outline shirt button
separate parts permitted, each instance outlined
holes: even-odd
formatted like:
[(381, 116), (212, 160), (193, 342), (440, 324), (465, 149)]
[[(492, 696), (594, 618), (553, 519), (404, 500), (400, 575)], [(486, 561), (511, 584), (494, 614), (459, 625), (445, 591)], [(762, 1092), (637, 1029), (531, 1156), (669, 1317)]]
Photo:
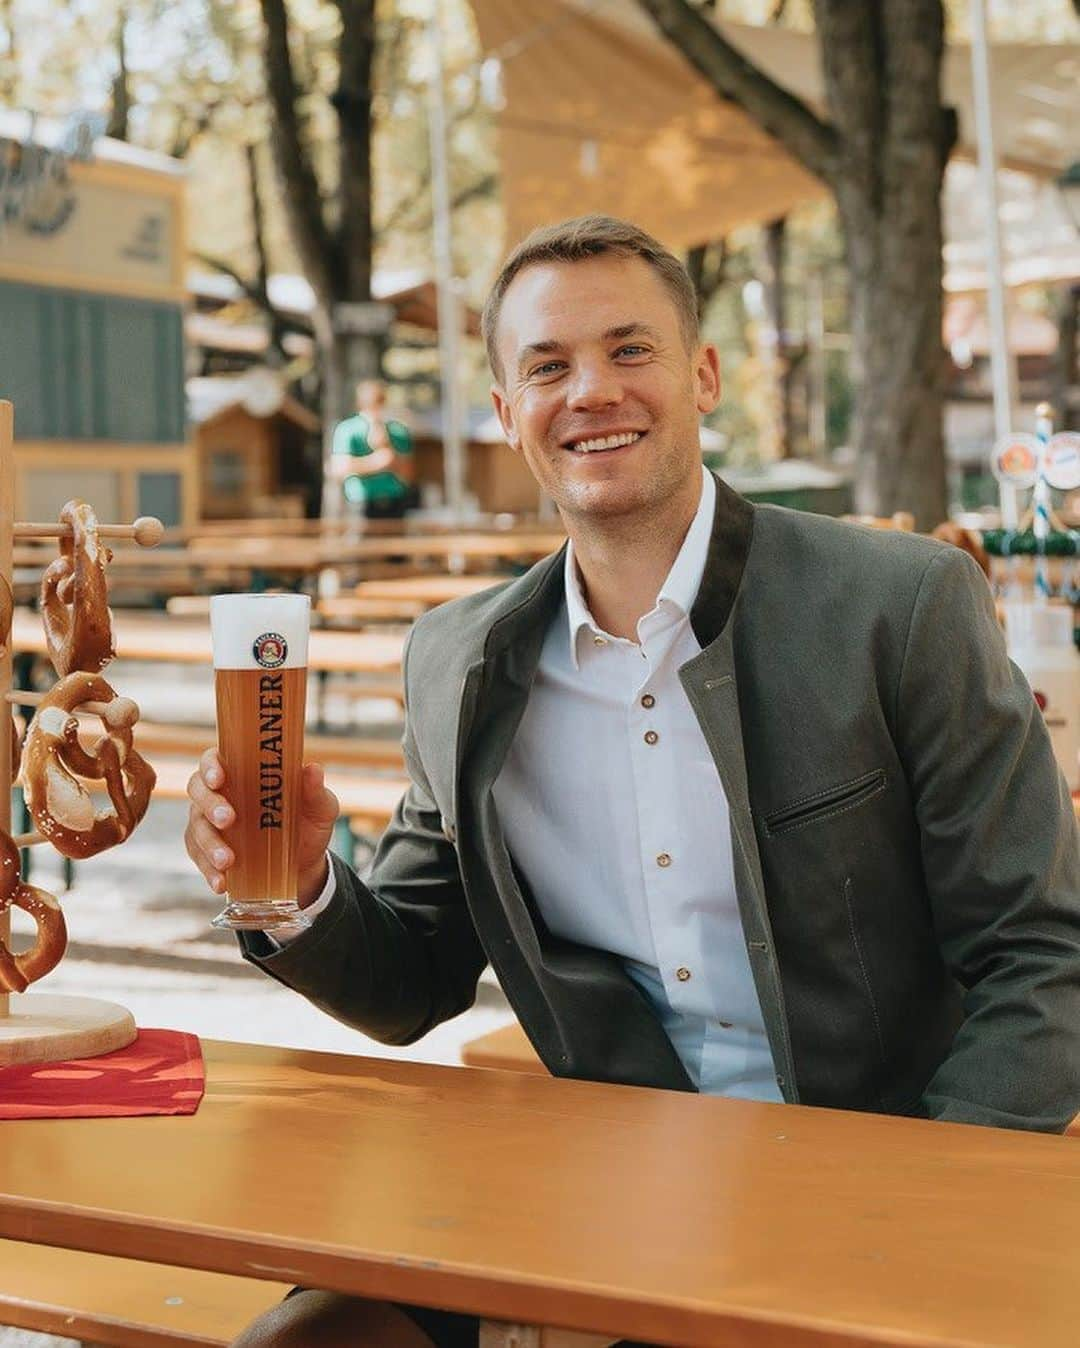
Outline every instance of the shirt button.
[(676, 970), (676, 978), (681, 982), (687, 982), (691, 977), (691, 971), (685, 967), (681, 967)]
[(651, 694), (644, 694), (641, 699), (641, 705), (648, 710), (655, 706), (655, 697)]
[(656, 856), (657, 864), (661, 867), (667, 867), (671, 865), (672, 857), (664, 851)]
[(651, 730), (644, 733), (644, 742), (650, 745), (654, 745), (659, 741), (659, 736), (657, 732)]
[(593, 636), (593, 641), (595, 646), (600, 647), (607, 645), (607, 640), (603, 637), (597, 634)]

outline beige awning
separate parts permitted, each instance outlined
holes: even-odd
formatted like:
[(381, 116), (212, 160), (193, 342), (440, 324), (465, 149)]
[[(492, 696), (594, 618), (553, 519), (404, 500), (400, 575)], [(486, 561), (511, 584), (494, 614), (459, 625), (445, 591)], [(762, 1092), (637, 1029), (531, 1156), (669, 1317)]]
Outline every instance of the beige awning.
[[(498, 116), (508, 247), (537, 225), (593, 211), (604, 211), (632, 219), (675, 249), (718, 237), (739, 226), (782, 216), (796, 206), (827, 195), (823, 184), (798, 165), (737, 106), (727, 103), (662, 40), (628, 32), (600, 18), (578, 13), (558, 0), (473, 0), (484, 51), (502, 51), (507, 106)], [(509, 56), (518, 38), (525, 45)]]
[[(536, 225), (596, 210), (632, 218), (676, 249), (719, 237), (739, 226), (773, 219), (804, 203), (827, 196), (826, 189), (736, 106), (723, 100), (658, 33), (633, 0), (472, 0), (484, 53), (501, 57), (506, 105), (498, 117), (508, 247)], [(1017, 44), (992, 47), (991, 60), (999, 151), (1003, 164), (1051, 179), (1080, 154), (1080, 44)], [(729, 40), (782, 85), (820, 110), (824, 100), (817, 36), (786, 28), (717, 24)], [(975, 152), (969, 48), (950, 45), (945, 59), (944, 99), (958, 108), (960, 128), (959, 156)]]

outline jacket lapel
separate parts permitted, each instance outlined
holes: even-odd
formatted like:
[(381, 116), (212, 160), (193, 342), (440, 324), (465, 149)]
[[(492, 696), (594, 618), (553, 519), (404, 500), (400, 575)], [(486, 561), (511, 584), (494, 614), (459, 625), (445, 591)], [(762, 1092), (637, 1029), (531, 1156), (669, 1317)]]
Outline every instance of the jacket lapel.
[(705, 570), (690, 620), (702, 651), (679, 670), (679, 677), (713, 756), (729, 806), (737, 898), (751, 965), (780, 1086), (787, 1101), (798, 1099), (778, 963), (776, 959), (750, 797), (746, 754), (741, 725), (736, 658), (736, 600), (740, 593), (753, 536), (754, 508), (717, 478), (716, 515)]

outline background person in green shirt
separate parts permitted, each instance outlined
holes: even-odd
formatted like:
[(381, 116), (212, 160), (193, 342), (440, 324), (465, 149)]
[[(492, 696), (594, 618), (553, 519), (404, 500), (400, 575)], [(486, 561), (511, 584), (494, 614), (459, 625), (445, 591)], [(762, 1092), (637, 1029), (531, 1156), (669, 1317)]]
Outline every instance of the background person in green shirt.
[(340, 422), (334, 432), (330, 470), (332, 481), (340, 485), (347, 509), (371, 518), (402, 518), (407, 510), (417, 505), (416, 472), (411, 433), (402, 422), (385, 416), (385, 387), (380, 380), (362, 380), (356, 386), (357, 414)]

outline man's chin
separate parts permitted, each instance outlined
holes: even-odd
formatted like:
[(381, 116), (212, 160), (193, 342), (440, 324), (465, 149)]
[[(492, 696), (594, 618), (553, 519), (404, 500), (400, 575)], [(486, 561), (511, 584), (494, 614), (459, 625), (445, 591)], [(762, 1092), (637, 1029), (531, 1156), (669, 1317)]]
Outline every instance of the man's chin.
[(571, 518), (600, 520), (613, 519), (635, 514), (650, 505), (646, 494), (642, 491), (640, 483), (621, 483), (610, 481), (606, 482), (563, 484), (552, 496), (560, 513)]

